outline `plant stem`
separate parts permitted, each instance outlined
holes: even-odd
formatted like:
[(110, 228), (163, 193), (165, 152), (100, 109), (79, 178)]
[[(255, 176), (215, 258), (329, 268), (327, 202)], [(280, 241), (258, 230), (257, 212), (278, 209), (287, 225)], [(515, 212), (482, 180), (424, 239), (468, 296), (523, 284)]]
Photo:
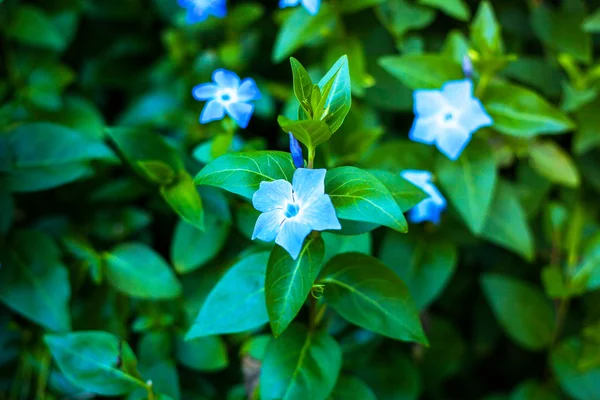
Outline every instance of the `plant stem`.
[(309, 169), (313, 169), (315, 154), (315, 149), (311, 147), (308, 147), (308, 167)]
[(146, 387), (148, 395), (148, 400), (154, 400), (153, 385), (152, 381), (150, 380), (149, 379), (146, 383)]

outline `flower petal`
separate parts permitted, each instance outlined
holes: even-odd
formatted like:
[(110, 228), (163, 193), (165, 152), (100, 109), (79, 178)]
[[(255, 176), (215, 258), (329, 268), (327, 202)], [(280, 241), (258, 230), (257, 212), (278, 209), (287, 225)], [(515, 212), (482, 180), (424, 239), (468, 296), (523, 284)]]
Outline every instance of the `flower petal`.
[(290, 219), (286, 219), (281, 226), (279, 233), (274, 241), (285, 249), (295, 261), (301, 251), (304, 240), (311, 231), (310, 227), (298, 218), (294, 218)]
[(215, 97), (218, 87), (213, 83), (205, 83), (197, 85), (193, 88), (192, 93), (193, 97), (197, 100), (202, 101), (210, 99)]
[(203, 124), (216, 120), (219, 120), (223, 118), (225, 114), (225, 110), (219, 101), (215, 100), (210, 100), (205, 106), (202, 111), (200, 118), (200, 122)]
[(280, 0), (279, 5), (280, 8), (282, 8), (294, 6), (298, 5), (300, 2), (300, 0)]
[(292, 190), (292, 185), (286, 180), (281, 179), (270, 182), (265, 181), (261, 182), (258, 190), (254, 194), (252, 198), (252, 202), (255, 209), (262, 212), (269, 212), (276, 209), (285, 210), (288, 204), (293, 203)]
[(237, 93), (239, 101), (245, 102), (255, 100), (261, 99), (261, 94), (255, 82), (252, 78), (245, 78), (241, 83), (238, 89)]
[(413, 110), (416, 115), (420, 117), (430, 117), (439, 114), (447, 105), (447, 101), (439, 90), (416, 90), (413, 94), (414, 105), (413, 106)]
[(472, 99), (466, 109), (462, 111), (460, 118), (459, 123), (472, 134), (482, 127), (489, 126), (493, 124), (493, 120), (486, 111), (481, 103), (478, 99)]
[(316, 15), (318, 13), (320, 6), (320, 0), (302, 0), (302, 3), (304, 7), (308, 12), (308, 13), (312, 15)]
[(193, 0), (177, 0), (179, 6), (183, 8), (188, 8), (194, 6), (194, 4)]
[(470, 106), (470, 103), (473, 98), (473, 84), (471, 80), (467, 79), (462, 79), (464, 80), (451, 81), (444, 84), (442, 88), (442, 95), (446, 98), (447, 103), (464, 112), (464, 110)]
[(227, 103), (225, 107), (226, 107), (227, 112), (236, 122), (242, 129), (247, 127), (253, 112), (254, 108), (252, 104), (241, 102), (236, 102), (234, 103)]
[(314, 169), (298, 168), (294, 173), (292, 183), (294, 193), (294, 197), (301, 210), (304, 208), (309, 207), (312, 202), (316, 200), (325, 193), (324, 181), (326, 173), (326, 169)]
[(206, 8), (206, 12), (218, 18), (222, 18), (226, 16), (227, 12), (226, 5), (226, 1), (224, 0), (215, 0)]
[(205, 21), (207, 19), (208, 15), (203, 9), (194, 8), (194, 6), (191, 6), (188, 10), (188, 11), (186, 15), (186, 23), (189, 24), (193, 24)]
[(408, 214), (410, 222), (414, 223), (418, 223), (426, 221), (430, 221), (438, 225), (441, 216), (441, 212), (445, 209), (445, 205), (441, 205), (437, 204), (431, 199), (425, 199), (420, 203), (416, 206), (411, 209)]
[(235, 73), (224, 69), (218, 69), (213, 72), (212, 78), (215, 83), (222, 89), (228, 88), (232, 88), (237, 90), (240, 84), (240, 80), (239, 76)]
[(320, 231), (332, 229), (341, 229), (341, 225), (337, 216), (329, 195), (324, 194), (311, 203), (309, 206), (304, 208), (298, 216), (302, 220), (308, 224), (312, 230)]
[(424, 186), (428, 185), (432, 178), (432, 174), (428, 171), (416, 170), (405, 170), (401, 172), (401, 177), (413, 184), (424, 190)]
[(275, 240), (281, 228), (282, 224), (285, 220), (285, 216), (282, 210), (274, 210), (269, 212), (263, 213), (258, 217), (252, 236), (252, 240), (257, 239), (267, 242)]
[(417, 142), (429, 144), (433, 144), (434, 143), (439, 132), (440, 132), (439, 119), (434, 117), (431, 118), (417, 117), (414, 122), (412, 127), (409, 133), (409, 139)]
[(459, 157), (463, 150), (471, 139), (471, 134), (465, 128), (458, 126), (452, 127), (447, 127), (444, 132), (438, 135), (436, 142), (437, 148), (451, 160), (455, 160)]

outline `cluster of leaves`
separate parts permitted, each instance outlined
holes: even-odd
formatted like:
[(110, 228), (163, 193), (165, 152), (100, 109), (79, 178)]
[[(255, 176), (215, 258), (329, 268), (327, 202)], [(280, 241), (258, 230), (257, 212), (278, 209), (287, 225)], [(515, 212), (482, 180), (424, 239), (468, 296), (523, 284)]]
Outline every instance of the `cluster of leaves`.
[[(325, 0), (314, 17), (301, 7), (278, 10), (274, 2), (228, 2), (228, 16), (189, 26), (176, 0), (0, 0), (0, 398), (68, 398), (92, 395), (163, 399), (511, 399), (600, 399), (600, 228), (597, 197), (600, 190), (600, 67), (594, 63), (594, 34), (600, 30), (600, 1), (564, 0), (559, 7), (542, 0)], [(280, 246), (250, 240), (258, 214), (249, 201), (261, 182), (292, 178), (295, 168), (286, 150), (289, 131), (305, 146), (309, 167), (327, 168), (325, 185), (343, 229), (309, 235), (296, 261)], [(439, 88), (446, 82), (464, 78), (464, 57), (472, 61), (476, 93), (495, 124), (477, 132), (458, 161), (450, 161), (431, 146), (408, 141), (413, 90)], [(199, 125), (200, 104), (193, 101), (190, 88), (209, 80), (215, 68), (226, 68), (255, 79), (262, 94), (248, 129), (239, 131), (230, 119)], [(409, 225), (403, 215), (427, 195), (399, 176), (406, 169), (430, 170), (450, 205), (439, 224)]]

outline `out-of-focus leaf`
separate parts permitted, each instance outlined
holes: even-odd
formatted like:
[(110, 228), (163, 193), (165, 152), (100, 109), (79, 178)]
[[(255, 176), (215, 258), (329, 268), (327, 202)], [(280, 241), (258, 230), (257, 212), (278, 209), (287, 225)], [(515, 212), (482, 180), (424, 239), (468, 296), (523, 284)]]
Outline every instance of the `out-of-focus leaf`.
[(40, 8), (27, 4), (23, 4), (18, 7), (10, 18), (10, 21), (6, 29), (8, 36), (18, 40), (26, 44), (42, 48), (58, 51), (62, 51), (66, 46), (66, 38), (53, 23), (51, 19)]
[(340, 376), (332, 393), (330, 399), (333, 400), (376, 400), (375, 394), (373, 392), (363, 381), (356, 377), (352, 376), (344, 375)]
[(578, 400), (590, 400), (600, 396), (600, 368), (597, 367), (589, 370), (581, 370), (578, 366), (578, 362), (583, 353), (583, 343), (579, 338), (571, 337), (558, 344), (551, 352), (550, 363), (555, 375), (559, 382), (562, 389), (569, 395)]
[(377, 170), (369, 170), (368, 172), (377, 178), (380, 182), (384, 184), (400, 208), (402, 212), (406, 212), (418, 204), (423, 200), (429, 197), (423, 190), (402, 178), (399, 174), (395, 174), (389, 171)]
[(471, 40), (475, 48), (485, 56), (490, 56), (499, 54), (503, 52), (503, 45), (501, 33), (501, 27), (495, 16), (494, 10), (490, 2), (485, 0), (480, 3), (471, 25)]
[(450, 16), (459, 20), (463, 21), (467, 21), (471, 18), (471, 13), (469, 8), (467, 4), (462, 0), (419, 0), (419, 4), (426, 5), (431, 7), (436, 8)]
[(186, 341), (182, 338), (178, 339), (176, 346), (176, 353), (178, 361), (185, 366), (194, 370), (208, 372), (220, 370), (228, 366), (228, 359), (227, 348), (225, 342), (221, 337), (215, 336), (205, 336)]
[(413, 4), (406, 0), (390, 0), (377, 6), (377, 16), (385, 27), (397, 38), (401, 37), (410, 30), (423, 28), (432, 23), (435, 17), (435, 11), (426, 7)]
[(529, 151), (530, 159), (530, 164), (533, 169), (548, 180), (571, 188), (578, 187), (580, 183), (580, 177), (576, 165), (567, 152), (554, 142), (550, 141), (537, 141), (532, 144)]
[(560, 398), (558, 394), (552, 391), (549, 387), (538, 382), (533, 380), (529, 380), (519, 384), (511, 393), (509, 400), (559, 400)]
[(184, 171), (179, 175), (179, 179), (175, 183), (161, 187), (160, 192), (163, 197), (178, 215), (184, 220), (198, 229), (204, 230), (204, 211), (202, 201), (192, 178), (187, 172)]
[(463, 73), (460, 64), (450, 58), (443, 56), (431, 54), (423, 54), (421, 55), (385, 56), (379, 59), (378, 63), (388, 72), (399, 80), (408, 87), (412, 89), (439, 89), (446, 82), (463, 78)]

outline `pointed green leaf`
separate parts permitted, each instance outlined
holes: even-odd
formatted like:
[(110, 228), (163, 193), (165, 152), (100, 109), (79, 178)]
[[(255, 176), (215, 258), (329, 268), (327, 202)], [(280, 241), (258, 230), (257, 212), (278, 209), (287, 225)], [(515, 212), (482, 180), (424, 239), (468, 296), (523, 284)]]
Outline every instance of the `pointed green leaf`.
[(400, 208), (384, 184), (367, 172), (358, 168), (349, 166), (337, 168), (327, 171), (325, 182), (326, 193), (330, 196), (337, 213), (338, 218), (353, 221), (367, 222), (386, 226), (404, 233), (409, 228)]
[(164, 259), (151, 248), (142, 243), (131, 242), (118, 245), (110, 252), (105, 254), (108, 280), (118, 289), (131, 297), (146, 299), (165, 299), (178, 297), (181, 292), (181, 285), (174, 273)]
[(60, 51), (64, 49), (66, 45), (66, 38), (54, 24), (50, 18), (39, 8), (31, 5), (20, 5), (11, 16), (5, 29), (8, 36), (25, 44), (51, 50)]
[(311, 79), (306, 70), (298, 60), (292, 57), (290, 59), (293, 77), (293, 87), (294, 93), (304, 111), (310, 116), (314, 113), (311, 106), (311, 94), (313, 90), (313, 84)]
[(260, 377), (260, 399), (265, 400), (289, 400), (300, 399), (325, 400), (333, 390), (341, 368), (341, 350), (337, 342), (325, 332), (309, 332), (304, 326), (293, 324), (278, 338), (270, 341), (262, 365)]
[(399, 56), (386, 56), (382, 57), (378, 60), (378, 64), (393, 76), (399, 80), (410, 89), (439, 89), (446, 82), (463, 78), (463, 72), (460, 64), (449, 57), (442, 56), (435, 54), (410, 54)]
[(562, 389), (571, 397), (578, 400), (590, 400), (600, 398), (600, 367), (588, 369), (583, 369), (579, 367), (579, 363), (582, 357), (589, 356), (585, 351), (585, 343), (580, 339), (576, 337), (571, 337), (558, 344), (552, 351), (550, 357), (550, 363), (556, 377)]
[(83, 390), (105, 396), (115, 396), (127, 394), (139, 387), (145, 387), (145, 383), (140, 378), (136, 368), (137, 361), (133, 352), (128, 344), (110, 333), (97, 331), (82, 331), (60, 335), (45, 335), (44, 340), (62, 373), (74, 384)]
[(202, 201), (192, 178), (187, 172), (183, 171), (179, 174), (179, 178), (175, 183), (161, 187), (160, 192), (163, 197), (175, 212), (184, 220), (198, 229), (204, 230), (204, 211)]
[(419, 0), (419, 4), (426, 5), (431, 7), (436, 8), (448, 15), (459, 20), (463, 21), (467, 21), (471, 18), (471, 13), (469, 8), (467, 4), (462, 0)]
[(348, 321), (379, 334), (403, 341), (412, 341), (427, 345), (427, 339), (423, 331), (419, 318), (418, 311), (405, 284), (395, 273), (376, 258), (359, 253), (346, 253), (337, 256), (330, 260), (324, 269), (319, 279), (319, 283), (325, 284), (324, 296), (326, 303)]
[(396, 40), (401, 39), (409, 31), (415, 29), (420, 29), (426, 27), (434, 21), (436, 12), (429, 8), (414, 4), (410, 1), (406, 0), (388, 0), (379, 5), (376, 9), (378, 18), (387, 30), (391, 32)]
[(554, 311), (551, 305), (539, 288), (527, 282), (510, 277), (497, 274), (485, 274), (481, 280), (483, 291), (499, 323), (508, 335), (518, 344), (530, 350), (538, 351), (549, 345), (552, 339), (555, 321)]
[(293, 260), (287, 251), (279, 246), (275, 246), (269, 258), (266, 274), (265, 288), (266, 302), (270, 323), (274, 336), (277, 337), (282, 334), (298, 313), (308, 297), (314, 282), (322, 266), (325, 251), (323, 240), (320, 236), (312, 235), (306, 239), (303, 247), (297, 259)]
[(277, 121), (283, 130), (287, 133), (291, 132), (298, 141), (304, 144), (307, 148), (312, 149), (325, 142), (331, 137), (332, 132), (327, 124), (321, 120), (306, 120), (294, 121), (290, 120), (284, 116), (279, 116)]
[(243, 332), (257, 328), (269, 321), (265, 299), (265, 277), (269, 253), (261, 252), (246, 257), (236, 263), (220, 280), (207, 297), (193, 325), (186, 335), (186, 341), (199, 337), (220, 334), (225, 334)]
[(479, 7), (471, 25), (471, 40), (476, 49), (486, 56), (502, 54), (503, 46), (501, 34), (501, 27), (496, 18), (493, 7), (489, 1), (486, 0), (479, 3)]
[(197, 174), (194, 182), (198, 185), (204, 185), (215, 186), (250, 199), (259, 187), (260, 182), (281, 179), (291, 181), (295, 168), (289, 153), (274, 151), (257, 151), (253, 152), (246, 152), (226, 154), (218, 158), (206, 166)]
[(573, 160), (569, 154), (554, 142), (549, 141), (539, 141), (532, 144), (530, 148), (530, 164), (533, 169), (541, 175), (550, 181), (572, 188), (578, 187), (580, 183), (580, 176), (577, 168)]
[(315, 117), (317, 116), (328, 125), (332, 133), (336, 132), (342, 124), (348, 113), (351, 107), (351, 82), (347, 56), (345, 55), (338, 59), (325, 76), (319, 81), (318, 85), (321, 90), (322, 97), (320, 102), (318, 108), (313, 110)]
[(452, 203), (462, 217), (469, 229), (475, 234), (481, 233), (492, 201), (497, 178), (497, 172), (493, 153), (484, 142), (472, 141), (456, 162), (445, 158), (441, 159), (437, 167), (437, 176), (444, 191), (449, 196)]

